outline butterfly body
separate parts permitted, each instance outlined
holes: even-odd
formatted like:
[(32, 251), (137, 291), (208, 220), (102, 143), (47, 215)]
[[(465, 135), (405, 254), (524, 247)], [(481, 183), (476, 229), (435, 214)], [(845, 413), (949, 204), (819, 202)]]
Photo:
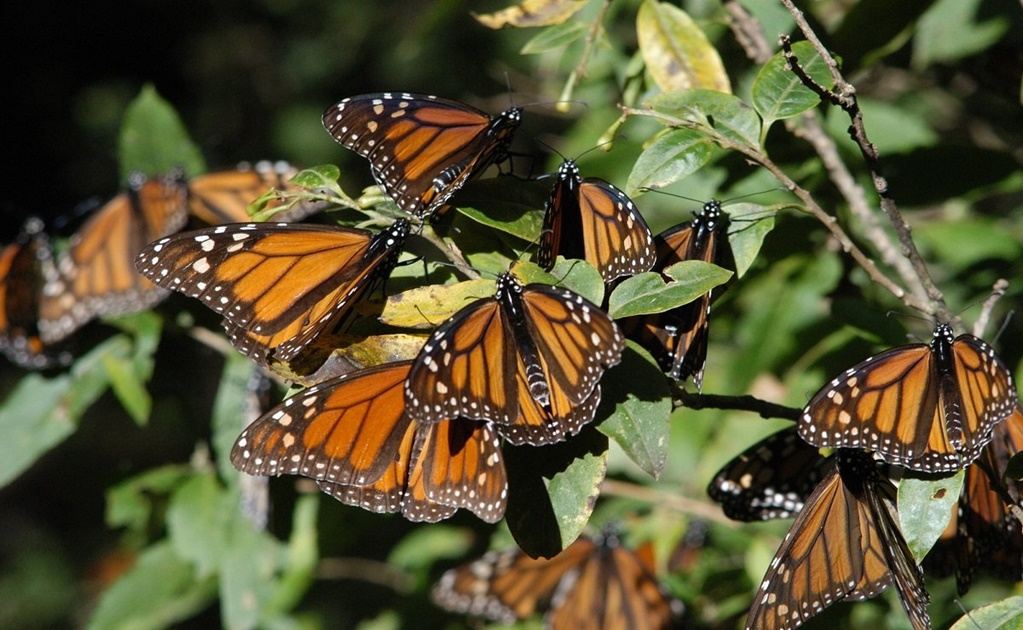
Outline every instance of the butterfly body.
[(431, 335), (413, 365), (405, 391), (409, 412), (417, 421), (430, 423), (457, 416), (493, 421), (503, 437), (515, 443), (547, 444), (578, 432), (592, 418), (600, 396), (598, 382), (605, 368), (618, 363), (625, 342), (613, 321), (599, 308), (570, 291), (540, 284), (520, 285), (509, 273), (498, 277), (496, 295), (476, 301), (460, 310)]
[(369, 159), (375, 181), (402, 209), (418, 219), (430, 216), (468, 181), (482, 173), (491, 163), (505, 161), (513, 134), (521, 122), (521, 108), (514, 107), (493, 118), (484, 112), (460, 102), (427, 95), (407, 93), (375, 93), (346, 98), (330, 107), (323, 115), (324, 127), (336, 141)]
[(650, 231), (634, 204), (623, 192), (608, 182), (598, 178), (582, 178), (578, 167), (573, 160), (565, 160), (559, 168), (556, 181), (545, 208), (544, 223), (537, 258), (538, 265), (548, 270), (552, 268), (558, 255), (585, 260), (598, 269), (606, 283), (619, 277), (633, 275), (648, 270), (654, 265), (655, 254)]
[(1018, 401), (1011, 375), (991, 348), (981, 340), (969, 334), (954, 336), (950, 326), (939, 323), (930, 344), (911, 344), (890, 349), (854, 366), (819, 391), (806, 406), (799, 422), (800, 436), (815, 446), (862, 448), (876, 451), (888, 462), (927, 472), (958, 470), (975, 459), (991, 438), (991, 429), (1011, 414)]

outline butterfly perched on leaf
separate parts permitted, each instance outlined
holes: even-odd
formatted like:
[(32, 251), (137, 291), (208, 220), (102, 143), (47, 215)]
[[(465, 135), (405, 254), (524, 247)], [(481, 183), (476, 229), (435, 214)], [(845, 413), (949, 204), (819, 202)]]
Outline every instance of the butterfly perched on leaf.
[(871, 456), (861, 451), (839, 449), (831, 460), (834, 464), (807, 499), (769, 566), (745, 622), (746, 630), (780, 630), (797, 628), (831, 604), (845, 600), (860, 600), (876, 597), (893, 582), (914, 630), (929, 630), (931, 626), (928, 612), (929, 596), (924, 586), (923, 575), (910, 552), (899, 528), (896, 509), (896, 492), (893, 485), (879, 473)]
[(481, 174), (488, 166), (506, 160), (513, 134), (521, 122), (521, 108), (513, 107), (495, 117), (461, 102), (427, 95), (395, 92), (367, 94), (343, 99), (326, 110), (322, 118), (323, 126), (337, 142), (367, 158), (375, 181), (402, 210), (419, 219), (430, 217), (465, 183)]
[(412, 362), (404, 361), (367, 368), (325, 381), (294, 395), (261, 417), (243, 431), (231, 451), (231, 461), (240, 471), (253, 475), (301, 475), (317, 480), (323, 490), (346, 504), (356, 505), (375, 512), (400, 512), (409, 520), (434, 522), (452, 515), (459, 508), (469, 509), (487, 522), (496, 522), (504, 515), (508, 484), (498, 437), (490, 423), (459, 418), (427, 425), (414, 422), (405, 412), (404, 385)]
[(42, 338), (49, 343), (65, 339), (90, 320), (100, 316), (110, 316), (146, 310), (164, 298), (170, 292), (138, 274), (134, 267), (135, 256), (150, 242), (180, 230), (188, 220), (187, 191), (183, 175), (178, 171), (159, 177), (147, 177), (141, 174), (133, 175), (127, 189), (93, 212), (69, 239), (68, 246), (58, 257), (59, 284), (52, 285), (56, 298), (44, 301), (40, 313), (40, 330)]
[[(711, 292), (707, 292), (691, 302), (665, 312), (624, 318), (621, 323), (626, 335), (647, 349), (666, 373), (675, 381), (682, 381), (691, 377), (697, 388), (701, 388), (707, 353)], [(693, 260), (722, 264), (721, 243), (726, 225), (719, 201), (713, 200), (704, 205), (701, 212), (690, 221), (679, 224), (657, 235), (653, 240), (658, 255), (653, 269), (660, 270), (679, 262)]]
[[(282, 192), (293, 192), (297, 187), (289, 182), (300, 170), (285, 162), (260, 161), (253, 165), (242, 163), (233, 168), (217, 170), (190, 178), (187, 182), (188, 199), (187, 204), (190, 214), (205, 225), (213, 226), (229, 223), (241, 223), (253, 221), (247, 210), (251, 203), (272, 189)], [(288, 222), (301, 220), (318, 209), (314, 203), (302, 202), (273, 215), (273, 221)], [(270, 207), (280, 204), (274, 201)]]
[(136, 260), (138, 271), (164, 288), (177, 290), (195, 298), (224, 317), (224, 325), (234, 346), (262, 365), (296, 360), (300, 355), (315, 354), (313, 371), (333, 348), (328, 342), (341, 332), (354, 315), (354, 305), (391, 271), (412, 226), (403, 219), (376, 234), (363, 229), (284, 223), (229, 224), (177, 234), (159, 240), (144, 248)]
[(559, 168), (553, 189), (545, 207), (544, 221), (537, 256), (537, 263), (549, 271), (555, 264), (557, 256), (586, 260), (599, 271), (605, 282), (647, 271), (654, 265), (656, 256), (651, 233), (645, 221), (632, 201), (617, 187), (599, 178), (582, 178), (577, 164), (572, 160), (565, 160)]
[(437, 605), (448, 610), (508, 623), (544, 612), (544, 626), (553, 630), (610, 630), (621, 628), (636, 630), (659, 630), (677, 626), (681, 604), (667, 595), (659, 585), (650, 564), (634, 552), (622, 546), (616, 535), (606, 532), (594, 539), (582, 536), (551, 559), (533, 559), (517, 548), (501, 552), (491, 551), (479, 559), (446, 572), (433, 588), (432, 599)]
[(493, 421), (500, 435), (515, 444), (541, 445), (559, 441), (574, 434), (593, 419), (600, 396), (599, 381), (605, 369), (619, 362), (625, 343), (615, 323), (601, 309), (572, 291), (538, 283), (523, 285), (507, 272), (498, 278), (496, 295), (469, 303), (434, 331), (417, 357), (409, 375), (406, 392), (409, 414), (419, 422), (432, 423), (459, 416)]
[(28, 369), (41, 369), (65, 365), (71, 362), (71, 354), (59, 344), (48, 344), (40, 337), (39, 324), (40, 310), (42, 302), (58, 298), (53, 292), (56, 270), (49, 240), (43, 229), (43, 221), (34, 217), (26, 221), (16, 241), (0, 249), (0, 351), (15, 364)]
[(793, 517), (801, 510), (806, 500), (832, 464), (816, 447), (810, 445), (799, 437), (797, 428), (793, 426), (773, 434), (758, 442), (729, 462), (717, 472), (708, 487), (708, 495), (722, 506), (724, 513), (731, 519), (748, 522)]
[(1023, 408), (1018, 407), (1008, 419), (994, 428), (991, 441), (985, 446), (977, 460), (966, 468), (964, 484), (956, 507), (948, 526), (924, 560), (924, 567), (938, 576), (955, 575), (958, 593), (965, 596), (978, 572), (1013, 582), (1023, 582), (1023, 528), (995, 487), (1004, 486), (1009, 498), (1018, 506), (1023, 496), (1023, 482), (1015, 480), (1002, 481), (1001, 476), (1011, 456), (1023, 451)]
[(816, 393), (804, 409), (799, 422), (799, 434), (811, 444), (823, 447), (863, 448), (875, 451), (887, 462), (926, 472), (955, 471), (973, 461), (991, 438), (993, 428), (1008, 417), (1016, 408), (1018, 398), (1012, 377), (992, 348), (975, 336), (967, 334), (955, 336), (949, 324), (937, 324), (931, 344), (909, 344), (887, 350), (852, 367)]

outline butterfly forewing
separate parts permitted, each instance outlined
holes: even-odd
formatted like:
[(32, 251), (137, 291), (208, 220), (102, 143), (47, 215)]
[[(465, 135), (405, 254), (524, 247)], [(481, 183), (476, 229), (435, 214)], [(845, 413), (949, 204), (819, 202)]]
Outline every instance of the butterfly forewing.
[(1010, 415), (1016, 403), (1016, 391), (1009, 373), (990, 347), (969, 334), (953, 338), (951, 327), (937, 325), (931, 345), (913, 344), (891, 349), (858, 364), (835, 379), (813, 397), (805, 409), (799, 424), (800, 436), (816, 446), (863, 448), (877, 451), (886, 461), (926, 472), (958, 470), (974, 459), (990, 439), (992, 427)]
[(374, 179), (403, 210), (417, 217), (428, 217), (467, 181), (478, 175), (491, 163), (505, 159), (511, 136), (521, 121), (521, 109), (512, 108), (495, 118), (464, 103), (421, 94), (397, 93), (376, 93), (347, 98), (330, 107), (323, 115), (323, 125), (335, 140), (369, 159)]
[(403, 362), (357, 371), (304, 390), (270, 411), (244, 430), (232, 450), (231, 461), (240, 471), (255, 475), (294, 474), (339, 484), (366, 486), (379, 479), (398, 451), (410, 423), (404, 412), (403, 387), (410, 363)]

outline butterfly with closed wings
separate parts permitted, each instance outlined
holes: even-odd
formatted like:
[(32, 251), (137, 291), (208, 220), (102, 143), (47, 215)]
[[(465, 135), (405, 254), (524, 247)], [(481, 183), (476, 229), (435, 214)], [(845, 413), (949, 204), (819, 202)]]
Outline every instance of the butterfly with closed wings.
[(415, 360), (406, 385), (407, 412), (419, 422), (432, 423), (459, 416), (493, 421), (500, 435), (514, 444), (544, 445), (572, 436), (593, 419), (600, 396), (599, 381), (605, 369), (618, 363), (625, 344), (616, 324), (601, 309), (569, 290), (536, 283), (523, 286), (509, 273), (499, 276), (494, 297), (479, 299), (461, 309), (432, 334)]
[(367, 94), (344, 99), (327, 109), (322, 118), (323, 126), (337, 142), (367, 158), (375, 181), (402, 210), (419, 219), (430, 217), (464, 184), (481, 174), (490, 164), (504, 162), (514, 132), (521, 122), (521, 108), (513, 107), (495, 117), (461, 102), (427, 95), (395, 92)]
[(926, 472), (955, 471), (972, 462), (991, 438), (993, 428), (1008, 417), (1016, 408), (1018, 399), (1012, 377), (992, 348), (975, 336), (967, 334), (955, 336), (949, 324), (937, 324), (931, 344), (911, 344), (890, 349), (855, 365), (816, 393), (804, 409), (799, 422), (799, 434), (811, 444), (821, 447), (863, 448), (875, 451), (887, 462)]
[[(621, 323), (625, 334), (648, 350), (671, 379), (679, 382), (691, 377), (697, 389), (701, 389), (708, 346), (708, 327), (711, 297), (710, 291), (691, 302), (665, 312), (624, 318)], [(692, 260), (721, 264), (720, 241), (724, 236), (725, 220), (722, 214), (720, 201), (712, 200), (704, 205), (701, 212), (692, 220), (675, 226), (657, 235), (653, 241), (658, 255), (653, 269), (662, 270), (675, 263)]]
[(632, 551), (622, 546), (615, 533), (606, 531), (594, 540), (583, 535), (552, 559), (533, 559), (517, 548), (501, 552), (490, 551), (480, 559), (446, 572), (434, 587), (431, 597), (435, 603), (445, 609), (508, 623), (527, 618), (540, 611), (545, 611), (544, 626), (552, 630), (613, 630), (619, 628), (638, 630), (662, 630), (676, 626), (682, 605), (665, 594), (658, 583), (651, 566)]
[(544, 220), (536, 262), (547, 271), (554, 267), (558, 254), (568, 258), (584, 259), (596, 268), (606, 282), (647, 271), (654, 265), (656, 253), (652, 244), (652, 235), (645, 221), (632, 201), (618, 188), (599, 178), (582, 178), (577, 164), (572, 160), (565, 160), (559, 168), (554, 186), (545, 208)]
[(310, 355), (310, 372), (320, 365), (334, 346), (326, 342), (341, 332), (354, 315), (354, 304), (388, 275), (396, 262), (411, 227), (407, 220), (400, 220), (378, 233), (355, 228), (279, 223), (230, 224), (177, 234), (152, 243), (139, 254), (136, 263), (139, 272), (161, 286), (193, 296), (225, 318), (224, 324), (235, 347), (262, 365), (293, 360)]
[(897, 521), (895, 487), (877, 471), (872, 456), (861, 451), (839, 449), (831, 459), (833, 465), (805, 502), (771, 563), (756, 595), (745, 624), (746, 630), (793, 630), (835, 602), (873, 598), (894, 582), (901, 602), (915, 630), (929, 630), (931, 626), (928, 612), (929, 596), (924, 587), (923, 576), (904, 540)]
[(426, 425), (414, 422), (405, 412), (404, 385), (412, 362), (404, 361), (367, 368), (325, 381), (292, 396), (254, 422), (242, 432), (231, 452), (231, 461), (240, 471), (253, 475), (301, 475), (317, 480), (323, 490), (343, 502), (377, 512), (400, 512), (409, 520), (434, 522), (452, 515), (459, 508), (467, 508), (489, 523), (499, 521), (506, 509), (507, 481), (499, 440), (490, 423), (459, 418)]

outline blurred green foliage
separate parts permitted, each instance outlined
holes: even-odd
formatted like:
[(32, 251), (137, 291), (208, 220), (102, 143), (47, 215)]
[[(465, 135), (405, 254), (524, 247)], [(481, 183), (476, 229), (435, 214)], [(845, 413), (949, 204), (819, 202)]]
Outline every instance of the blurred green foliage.
[[(749, 395), (799, 408), (827, 379), (880, 348), (928, 336), (930, 327), (870, 280), (767, 173), (738, 154), (736, 147), (760, 149), (838, 219), (861, 247), (870, 243), (818, 156), (794, 130), (801, 113), (817, 110), (849, 171), (876, 208), (871, 179), (847, 133), (848, 118), (798, 85), (776, 57), (763, 66), (748, 59), (732, 34), (724, 7), (714, 0), (681, 2), (693, 25), (677, 18), (674, 7), (636, 0), (590, 1), (564, 25), (488, 31), (469, 14), (502, 8), (503, 2), (265, 0), (76, 7), (33, 5), (26, 20), (50, 46), (25, 48), (13, 62), (29, 71), (14, 99), (29, 169), (7, 169), (8, 191), (34, 191), (5, 200), (2, 212), (13, 230), (28, 211), (59, 216), (90, 195), (114, 196), (126, 168), (188, 164), (191, 171), (266, 158), (339, 166), (339, 187), (354, 199), (372, 182), (365, 160), (337, 146), (320, 127), (322, 109), (347, 95), (392, 89), (440, 94), (494, 111), (526, 103), (527, 118), (513, 148), (535, 157), (525, 170), (548, 173), (562, 160), (539, 145), (579, 159), (582, 171), (628, 188), (655, 233), (688, 218), (701, 204), (639, 190), (655, 186), (698, 200), (757, 194), (749, 207), (726, 202), (726, 211), (771, 214), (774, 224), (731, 235), (743, 266), (714, 304), (704, 392)], [(578, 476), (520, 478), (518, 487), (552, 494), (550, 514), (517, 513), (524, 521), (489, 527), (465, 512), (440, 525), (420, 525), (338, 504), (293, 478), (271, 480), (268, 529), (251, 522), (250, 489), (227, 460), (254, 373), (249, 361), (214, 350), (184, 332), (195, 326), (219, 330), (213, 314), (175, 294), (157, 311), (105, 322), (101, 341), (63, 373), (27, 374), (5, 365), (0, 383), (0, 531), (0, 628), (336, 628), (463, 627), (469, 622), (438, 610), (427, 600), (431, 583), (443, 570), (552, 517), (569, 539), (584, 525), (590, 509), (578, 510), (605, 465), (610, 480), (590, 521), (622, 520), (630, 543), (653, 540), (660, 564), (695, 522), (707, 532), (688, 570), (663, 576), (695, 627), (736, 629), (788, 523), (741, 525), (725, 520), (703, 491), (716, 469), (755, 441), (787, 423), (737, 411), (676, 409), (667, 424), (666, 392), (630, 388), (628, 378), (649, 365), (634, 349), (610, 379), (602, 414), (611, 417), (579, 447)], [(1023, 18), (1010, 0), (937, 2), (818, 2), (802, 7), (857, 89), (870, 136), (882, 154), (890, 187), (933, 274), (953, 309), (971, 322), (996, 279), (1011, 281), (985, 334), (1023, 378), (1023, 322), (1011, 317), (996, 340), (995, 331), (1023, 302), (1023, 127), (1020, 77)], [(468, 185), (453, 224), (462, 238), (479, 237), (465, 255), (478, 268), (501, 272), (540, 229), (537, 211), (548, 187), (500, 177)], [(701, 90), (663, 92), (664, 67), (648, 71), (649, 55), (695, 24), (719, 53), (735, 96)], [(808, 627), (909, 627), (893, 592), (877, 600), (831, 607)], [(166, 147), (137, 142), (133, 108), (157, 96), (172, 107), (154, 137), (189, 140)], [(775, 53), (777, 33), (793, 33), (792, 19), (774, 0), (743, 2), (759, 21)], [(928, 579), (936, 627), (960, 618), (951, 580)], [(697, 127), (669, 130), (651, 118), (635, 115), (616, 129), (621, 103), (695, 121)], [(962, 601), (967, 610), (1006, 597), (1011, 588), (982, 580)], [(519, 471), (545, 465), (534, 449), (505, 449)], [(652, 48), (635, 29), (639, 11), (663, 31)], [(567, 282), (582, 291), (588, 281), (583, 270)], [(633, 289), (668, 300), (662, 286)]]

